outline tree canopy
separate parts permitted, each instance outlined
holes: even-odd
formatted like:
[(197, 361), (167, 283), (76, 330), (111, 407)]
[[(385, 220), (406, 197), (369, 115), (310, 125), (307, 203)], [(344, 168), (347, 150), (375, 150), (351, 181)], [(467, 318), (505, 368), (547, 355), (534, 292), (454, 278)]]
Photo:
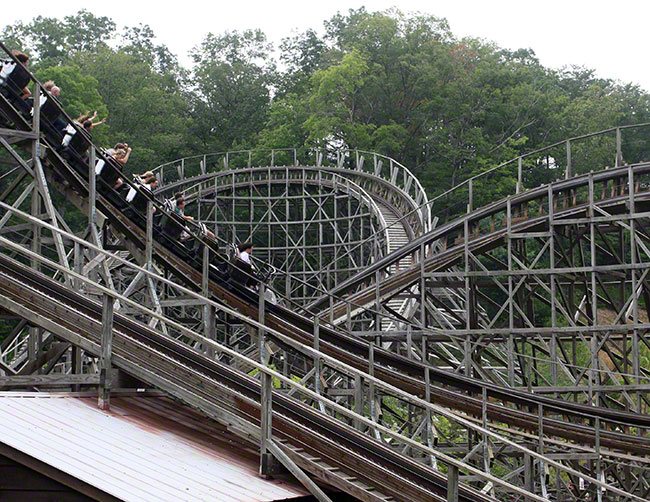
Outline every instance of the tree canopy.
[[(181, 156), (245, 148), (274, 148), (312, 146), (374, 150), (397, 159), (415, 173), (432, 196), (506, 160), (573, 135), (650, 120), (650, 95), (637, 86), (596, 77), (594, 70), (577, 66), (558, 70), (543, 67), (532, 49), (507, 50), (478, 38), (456, 38), (444, 19), (422, 14), (406, 14), (395, 9), (372, 13), (363, 8), (337, 14), (324, 22), (322, 36), (312, 29), (283, 39), (276, 50), (260, 30), (207, 34), (191, 54), (193, 65), (185, 69), (165, 45), (158, 44), (151, 28), (145, 24), (118, 30), (114, 21), (85, 10), (61, 19), (40, 17), (5, 27), (0, 36), (8, 46), (28, 52), (38, 79), (53, 79), (62, 89), (61, 100), (71, 116), (97, 109), (100, 118), (107, 117), (107, 123), (96, 130), (95, 139), (105, 146), (124, 140), (134, 148), (128, 168), (139, 172)], [(586, 164), (605, 154), (603, 148), (576, 150), (575, 158)], [(506, 175), (487, 196), (494, 198), (515, 182)]]

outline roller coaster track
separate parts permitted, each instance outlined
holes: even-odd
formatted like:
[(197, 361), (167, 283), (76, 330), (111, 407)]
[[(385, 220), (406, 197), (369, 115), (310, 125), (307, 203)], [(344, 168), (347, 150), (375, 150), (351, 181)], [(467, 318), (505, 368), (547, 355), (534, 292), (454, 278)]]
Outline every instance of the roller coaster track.
[[(378, 445), (349, 426), (344, 426), (316, 409), (279, 392), (274, 392), (273, 401), (274, 438), (279, 448), (297, 464), (315, 476), (363, 500), (443, 500), (447, 490), (446, 484), (439, 474), (387, 447)], [(250, 439), (250, 424), (259, 423), (259, 382), (184, 344), (117, 313), (114, 317), (113, 361), (116, 366), (202, 410)], [(0, 305), (23, 316), (30, 321), (95, 355), (100, 355), (102, 325), (105, 321), (100, 303), (72, 290), (64, 284), (40, 273), (14, 259), (0, 255), (0, 276), (3, 286)], [(494, 500), (480, 493), (462, 488), (459, 500)], [(126, 304), (129, 300), (105, 288), (103, 292)], [(287, 343), (288, 339), (276, 332), (278, 343)], [(623, 494), (620, 490), (602, 485), (614, 493)], [(34, 258), (36, 253), (22, 251), (26, 256)], [(12, 245), (7, 249), (21, 250), (20, 245)], [(531, 494), (526, 494), (530, 499), (544, 500)], [(85, 281), (76, 273), (72, 280)], [(228, 352), (227, 348), (214, 344), (217, 348)], [(325, 406), (334, 404), (328, 400), (323, 400)], [(298, 388), (300, 384), (284, 379)], [(229, 351), (231, 356), (239, 356), (233, 351)], [(543, 460), (553, 465), (553, 460)]]
[[(546, 409), (570, 414), (569, 410), (574, 412), (573, 420), (579, 420), (579, 416), (597, 416), (602, 419), (634, 425), (650, 426), (650, 420), (636, 414), (596, 408), (542, 397), (494, 385), (481, 383), (461, 375), (445, 372), (382, 349), (374, 348), (374, 373), (385, 381), (416, 395), (424, 396), (425, 369), (429, 370), (431, 381), (446, 387), (458, 389), (473, 395), (480, 395), (486, 389), (490, 398), (500, 400), (504, 403), (515, 403), (521, 407), (534, 407), (541, 402)], [(323, 352), (357, 368), (368, 372), (368, 344), (339, 330), (332, 330), (322, 324), (319, 329), (320, 347)], [(276, 314), (273, 318), (267, 317), (266, 324), (308, 345), (313, 345), (313, 321), (290, 310), (277, 305), (269, 305), (265, 308), (269, 314)], [(481, 404), (480, 399), (468, 397), (461, 405), (455, 392), (444, 393), (441, 388), (431, 389), (432, 401), (439, 402), (471, 414), (479, 414)], [(410, 256), (413, 249), (419, 251), (422, 239), (430, 237), (428, 244), (438, 241), (437, 233), (443, 230), (438, 229), (401, 249), (370, 268), (386, 268)], [(230, 305), (253, 317), (257, 314), (257, 307), (246, 304), (216, 284), (211, 284), (211, 290)], [(568, 426), (567, 430), (558, 433), (558, 437), (594, 445), (595, 431), (587, 426), (584, 433), (574, 435), (568, 430), (574, 426)], [(511, 416), (512, 423), (527, 423), (531, 430), (535, 427), (536, 417), (532, 414), (521, 413), (519, 421)], [(636, 454), (647, 450), (645, 445), (629, 446)], [(508, 420), (507, 413), (503, 415), (495, 411), (494, 420)], [(604, 174), (620, 177), (620, 172), (608, 171)], [(175, 191), (182, 185), (176, 184), (169, 191)], [(617, 448), (616, 443), (608, 443), (613, 448)], [(557, 430), (549, 425), (548, 431)], [(372, 275), (370, 271), (360, 276)], [(638, 437), (629, 442), (637, 443)], [(394, 276), (400, 277), (406, 271)], [(197, 275), (195, 282), (201, 282)], [(534, 195), (527, 192), (526, 197)], [(488, 411), (492, 405), (488, 403)]]
[[(363, 500), (445, 500), (446, 482), (442, 476), (381, 446), (359, 433), (344, 427), (310, 407), (279, 394), (274, 396), (274, 433), (282, 449), (307, 470), (317, 473), (327, 481)], [(259, 423), (260, 388), (257, 380), (235, 371), (228, 366), (191, 351), (187, 347), (120, 315), (116, 315), (114, 321), (115, 336), (113, 344), (114, 362), (116, 366), (158, 387), (212, 415), (236, 428)], [(65, 340), (75, 343), (96, 356), (100, 355), (102, 316), (101, 304), (76, 293), (16, 262), (0, 256), (0, 276), (3, 282), (2, 305), (19, 311), (23, 309), (29, 319)], [(493, 499), (467, 489), (462, 489), (461, 500), (476, 501)]]
[[(368, 344), (341, 330), (324, 326), (316, 328), (314, 321), (278, 305), (265, 304), (264, 309), (264, 327), (312, 347), (318, 332), (320, 352), (354, 368), (373, 373), (379, 379), (415, 396), (424, 396), (430, 391), (430, 400), (457, 410), (526, 431), (538, 430), (543, 426), (544, 435), (622, 451), (630, 455), (648, 453), (646, 436), (629, 435), (628, 427), (648, 428), (648, 418), (634, 413), (565, 402), (477, 381), (469, 377), (439, 370), (422, 363), (379, 348), (369, 348)], [(290, 423), (305, 433), (298, 438), (303, 446), (285, 447), (285, 453), (301, 458), (299, 448), (332, 460), (349, 449), (362, 448), (332, 468), (348, 468), (362, 457), (371, 459), (359, 468), (360, 479), (374, 484), (369, 487), (354, 489), (340, 480), (333, 480), (310, 459), (295, 460), (306, 470), (365, 500), (389, 500), (390, 496), (406, 500), (422, 500), (428, 497), (444, 497), (447, 485), (438, 474), (389, 449), (366, 444), (356, 436), (338, 450), (332, 440), (319, 441), (308, 431), (311, 427), (321, 433), (320, 439), (345, 435), (342, 429), (334, 431), (322, 415), (314, 419), (313, 409), (273, 396), (279, 407), (278, 431), (282, 439), (291, 442)], [(176, 347), (173, 342), (151, 332), (147, 333), (118, 314), (116, 319), (120, 327), (132, 337), (116, 343), (116, 363), (146, 381), (153, 381), (173, 394), (191, 386), (182, 377), (224, 382), (224, 388), (236, 388), (233, 394), (204, 396), (202, 402), (216, 417), (215, 402), (236, 404), (226, 411), (241, 420), (243, 411), (249, 420), (260, 419), (253, 403), (259, 403), (259, 392), (254, 381), (218, 362)], [(98, 305), (61, 284), (3, 257), (2, 277), (14, 287), (6, 298), (13, 306), (58, 335), (72, 340), (97, 355), (98, 324), (101, 314)], [(82, 208), (91, 191), (86, 181), (52, 148), (45, 148), (50, 182), (71, 195), (76, 192)], [(98, 196), (97, 208), (124, 238), (136, 256), (146, 251), (146, 231), (102, 196)], [(188, 286), (195, 287), (204, 279), (198, 267), (159, 242), (154, 242), (152, 250), (157, 260)], [(259, 312), (257, 301), (244, 293), (224, 287), (216, 276), (207, 283), (209, 291), (225, 304), (254, 320)], [(395, 283), (380, 283), (380, 296), (389, 296), (415, 284), (410, 274), (414, 267), (397, 273)], [(4, 98), (0, 98), (0, 110), (18, 131), (30, 132), (31, 127)], [(436, 239), (425, 236), (406, 246), (412, 253), (439, 240), (443, 229), (435, 231)], [(598, 204), (607, 211), (622, 207), (631, 194), (622, 194)], [(496, 232), (486, 237), (473, 238), (470, 244), (487, 249), (501, 238)], [(590, 179), (613, 179), (629, 174), (629, 168), (594, 174)], [(461, 500), (493, 500), (487, 496), (463, 487)], [(579, 218), (585, 208), (577, 204), (555, 216)], [(82, 314), (94, 320), (85, 325), (91, 345), (82, 339), (78, 323)], [(404, 259), (409, 254), (402, 251), (381, 261), (384, 269)], [(532, 220), (515, 227), (537, 232), (540, 223)], [(442, 254), (449, 253), (445, 263), (452, 264), (459, 260), (452, 245)], [(598, 430), (592, 425), (595, 419), (611, 423), (612, 430)], [(370, 302), (363, 292), (353, 297), (355, 304), (361, 307)], [(350, 292), (365, 280), (363, 276), (342, 286)], [(372, 492), (383, 486), (389, 494), (378, 499)], [(270, 332), (269, 337), (281, 346), (287, 341)], [(425, 271), (436, 270), (430, 256), (425, 262)], [(161, 383), (153, 374), (164, 374), (171, 383)], [(634, 167), (634, 173), (645, 174), (647, 165)], [(384, 485), (386, 472), (393, 473), (393, 482)], [(63, 178), (70, 188), (65, 188), (55, 178), (54, 173)], [(199, 382), (189, 392), (197, 395), (203, 386)], [(370, 465), (374, 463), (387, 466), (374, 472)], [(428, 379), (441, 386), (427, 387), (424, 382)], [(126, 356), (130, 350), (135, 351), (135, 362)], [(470, 217), (461, 224), (465, 230), (472, 221)], [(566, 190), (578, 188), (579, 184), (557, 189)], [(180, 377), (173, 373), (189, 367)], [(63, 319), (66, 311), (71, 313), (70, 319)], [(644, 204), (643, 196), (635, 203)], [(471, 215), (478, 221), (479, 212)], [(451, 229), (445, 235), (454, 235)]]
[[(408, 169), (391, 159), (367, 152), (347, 151), (325, 156), (317, 150), (307, 149), (232, 152), (179, 159), (152, 170), (167, 183), (157, 190), (157, 194), (169, 197), (178, 190), (184, 192), (188, 207), (198, 206), (198, 215), (203, 222), (225, 239), (246, 240), (258, 233), (269, 237), (255, 243), (256, 255), (284, 272), (276, 287), (299, 303), (309, 302), (322, 291), (330, 289), (341, 281), (431, 228), (432, 224), (428, 209), (426, 193)], [(351, 200), (357, 200), (371, 210), (375, 219), (367, 223), (349, 208)], [(317, 219), (295, 200), (302, 189), (303, 199), (316, 206)], [(305, 295), (304, 286), (280, 287), (286, 276), (297, 278), (308, 290)], [(308, 270), (291, 270), (291, 262), (309, 264)], [(354, 198), (343, 198), (335, 192), (351, 193), (346, 184), (353, 186)], [(252, 157), (270, 164), (264, 167), (251, 167)], [(400, 311), (409, 306), (404, 302), (396, 302), (392, 307)], [(284, 159), (291, 165), (275, 165)], [(324, 239), (322, 235), (334, 237), (334, 242)], [(372, 162), (365, 162), (366, 157), (373, 158)]]
[[(346, 300), (334, 306), (334, 315), (336, 319), (344, 315), (348, 302), (356, 309), (372, 306), (377, 300), (377, 287), (380, 301), (395, 295), (420, 281), (422, 270), (426, 273), (441, 270), (461, 263), (465, 249), (464, 230), (466, 226), (476, 227), (486, 220), (494, 220), (495, 215), (503, 214), (508, 208), (515, 208), (548, 197), (549, 188), (556, 197), (587, 187), (589, 183), (606, 183), (628, 177), (630, 169), (635, 178), (640, 178), (650, 173), (650, 163), (643, 163), (576, 177), (572, 179), (533, 189), (510, 199), (499, 201), (437, 228), (431, 232), (408, 243), (390, 255), (374, 264), (359, 274), (333, 289), (330, 293)], [(536, 232), (548, 232), (548, 215), (531, 215), (510, 226), (489, 232), (477, 232), (467, 236), (467, 244), (472, 252), (479, 253), (504, 244), (509, 232), (525, 234)], [(444, 250), (407, 268), (391, 274), (377, 285), (374, 280), (378, 271), (382, 271), (408, 259), (413, 259), (422, 248), (444, 242)], [(620, 195), (608, 197), (593, 204), (603, 214), (620, 214), (629, 203), (630, 195), (624, 188)], [(554, 216), (560, 224), (565, 219), (586, 218), (590, 208), (589, 203), (585, 202), (555, 212)], [(650, 190), (636, 192), (635, 198), (636, 210), (644, 216), (650, 206)], [(328, 308), (329, 294), (312, 303), (308, 308), (323, 311)]]

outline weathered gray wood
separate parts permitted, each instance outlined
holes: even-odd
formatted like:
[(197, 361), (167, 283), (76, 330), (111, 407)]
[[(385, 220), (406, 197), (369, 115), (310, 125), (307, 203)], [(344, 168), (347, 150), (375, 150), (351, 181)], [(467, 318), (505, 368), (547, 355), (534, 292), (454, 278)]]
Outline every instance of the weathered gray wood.
[(268, 449), (296, 479), (316, 497), (319, 502), (332, 502), (330, 498), (309, 478), (306, 473), (290, 459), (272, 440), (268, 440), (266, 445)]
[[(274, 460), (268, 451), (268, 444), (272, 437), (272, 418), (273, 414), (272, 405), (272, 396), (273, 388), (271, 376), (262, 371), (260, 375), (261, 383), (261, 391), (260, 432), (261, 436), (260, 451), (260, 475), (264, 477), (270, 476), (277, 471)], [(265, 341), (265, 330), (261, 326), (258, 330), (258, 342), (260, 361), (263, 365), (267, 365), (269, 356)], [(263, 326), (265, 322), (265, 303), (264, 299), (265, 285), (261, 280), (259, 286), (259, 303), (258, 320)]]
[[(354, 389), (352, 389), (354, 392), (354, 409), (356, 414), (363, 415), (363, 386), (361, 376), (357, 374), (354, 379)], [(355, 427), (358, 429), (362, 429), (362, 425), (360, 421), (355, 420)]]
[(113, 338), (113, 298), (107, 294), (104, 294), (102, 308), (102, 330), (101, 345), (100, 368), (100, 385), (98, 401), (98, 405), (100, 409), (107, 410), (110, 408), (110, 392), (112, 385), (112, 376), (110, 372), (111, 365)]
[(4, 377), (0, 377), (0, 387), (9, 388), (36, 387), (46, 387), (57, 386), (55, 387), (78, 385), (98, 385), (100, 382), (100, 376), (97, 374), (49, 374), (47, 375), (16, 375)]
[(148, 266), (144, 267), (150, 270), (152, 265), (153, 249), (153, 215), (154, 207), (150, 201), (148, 201), (147, 206), (147, 216), (146, 239), (146, 246), (145, 250), (146, 260), (147, 265)]
[(458, 502), (459, 486), (459, 474), (458, 467), (452, 464), (448, 465), (447, 480), (447, 502)]
[(70, 347), (70, 343), (60, 342), (59, 343), (55, 343), (49, 348), (47, 352), (39, 353), (37, 357), (25, 365), (19, 372), (20, 375), (28, 375), (37, 371), (40, 371), (42, 367), (47, 366), (47, 370), (46, 373), (49, 373), (60, 358), (68, 349)]

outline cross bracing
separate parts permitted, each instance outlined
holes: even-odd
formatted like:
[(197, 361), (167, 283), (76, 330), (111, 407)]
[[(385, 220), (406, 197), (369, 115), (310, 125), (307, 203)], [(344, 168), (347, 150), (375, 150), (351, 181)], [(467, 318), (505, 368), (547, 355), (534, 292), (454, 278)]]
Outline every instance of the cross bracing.
[[(467, 216), (457, 219), (451, 210), (442, 226), (369, 265), (357, 278), (344, 279), (336, 288), (349, 288), (351, 302), (342, 307), (336, 297), (318, 319), (284, 297), (284, 305), (258, 301), (227, 286), (213, 266), (219, 254), (207, 245), (181, 257), (179, 249), (161, 243), (150, 210), (146, 217), (117, 209), (103, 186), (94, 186), (94, 177), (74, 168), (4, 101), (0, 100), (2, 114), (18, 132), (7, 134), (16, 168), (5, 179), (13, 188), (2, 197), (0, 315), (15, 322), (9, 342), (3, 345), (2, 384), (8, 388), (98, 388), (103, 406), (110, 398), (111, 366), (174, 395), (234, 429), (297, 475), (330, 483), (362, 500), (441, 500), (458, 488), (460, 500), (579, 500), (587, 495), (604, 500), (642, 500), (647, 498), (647, 418), (625, 402), (644, 405), (644, 373), (633, 374), (635, 343), (624, 339), (644, 332), (646, 242), (644, 233), (645, 163), (615, 166), (591, 175), (594, 195), (584, 196), (585, 178), (569, 173), (568, 180), (545, 187), (550, 203), (534, 189), (520, 190), (500, 206), (476, 209), (469, 198)], [(595, 367), (570, 354), (557, 373), (572, 371), (573, 384), (547, 390), (538, 383), (549, 374), (538, 362), (554, 351), (547, 333), (556, 334), (555, 352), (568, 352), (572, 344), (592, 344)], [(567, 325), (542, 326), (537, 303), (555, 305), (555, 317), (565, 316)], [(375, 280), (372, 300), (363, 305), (368, 272)], [(387, 302), (396, 297), (415, 307), (399, 312)], [(608, 375), (589, 389), (584, 387), (584, 375)], [(70, 210), (48, 198), (65, 197), (82, 212)], [(345, 446), (329, 441), (333, 430), (347, 434)], [(618, 383), (621, 396), (614, 396), (609, 381), (627, 377), (630, 383)], [(298, 408), (316, 420), (310, 425), (294, 414)], [(513, 352), (514, 388), (506, 376)], [(269, 203), (253, 214), (268, 220)], [(300, 197), (313, 202), (325, 197), (308, 192)], [(522, 299), (497, 301), (505, 291)], [(414, 269), (419, 269), (418, 281), (408, 282)], [(578, 396), (578, 402), (551, 397)], [(613, 178), (627, 178), (627, 189)], [(14, 366), (15, 355), (27, 353)], [(388, 181), (400, 178), (393, 170)], [(496, 214), (493, 228), (488, 213)]]

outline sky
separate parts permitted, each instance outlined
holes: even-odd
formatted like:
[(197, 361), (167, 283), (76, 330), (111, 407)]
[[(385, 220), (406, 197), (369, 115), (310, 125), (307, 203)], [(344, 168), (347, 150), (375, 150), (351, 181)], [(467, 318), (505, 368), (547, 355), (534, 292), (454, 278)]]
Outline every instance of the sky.
[(396, 7), (406, 13), (418, 12), (446, 18), (456, 37), (471, 36), (486, 39), (508, 49), (532, 48), (543, 65), (552, 68), (577, 65), (595, 69), (598, 76), (635, 84), (650, 92), (650, 67), (647, 63), (648, 36), (646, 23), (650, 17), (650, 2), (646, 0), (619, 0), (615, 2), (599, 0), (550, 0), (533, 2), (524, 0), (332, 0), (323, 1), (267, 0), (214, 1), (210, 2), (187, 0), (176, 3), (115, 0), (108, 2), (65, 0), (52, 1), (28, 0), (17, 9), (2, 9), (0, 28), (18, 21), (28, 22), (36, 16), (63, 18), (84, 8), (99, 16), (109, 16), (119, 27), (148, 24), (157, 36), (157, 43), (167, 45), (185, 67), (190, 65), (188, 53), (209, 32), (217, 34), (230, 30), (261, 29), (276, 46), (282, 38), (310, 28), (323, 33), (323, 21), (337, 13), (364, 6), (369, 12)]

